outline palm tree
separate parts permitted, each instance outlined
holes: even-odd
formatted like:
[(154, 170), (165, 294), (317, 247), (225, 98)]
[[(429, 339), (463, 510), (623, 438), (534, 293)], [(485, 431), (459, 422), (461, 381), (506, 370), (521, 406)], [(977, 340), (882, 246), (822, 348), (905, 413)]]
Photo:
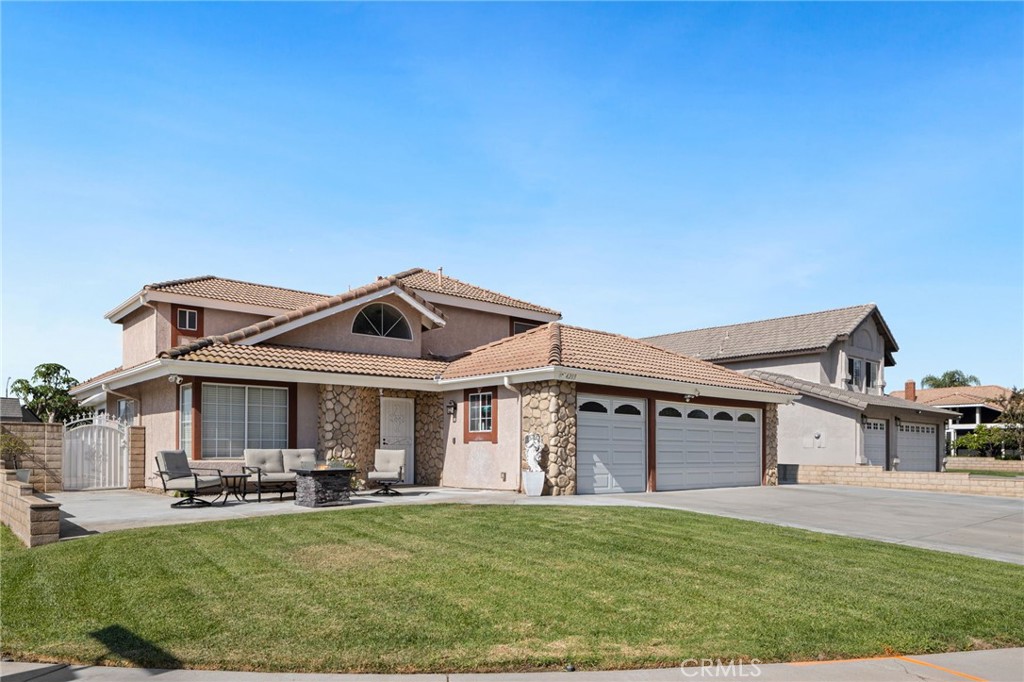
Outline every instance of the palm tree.
[(922, 379), (921, 384), (923, 388), (937, 388), (958, 387), (976, 385), (980, 385), (980, 380), (974, 375), (969, 375), (960, 370), (950, 370), (943, 373), (939, 376), (927, 375)]

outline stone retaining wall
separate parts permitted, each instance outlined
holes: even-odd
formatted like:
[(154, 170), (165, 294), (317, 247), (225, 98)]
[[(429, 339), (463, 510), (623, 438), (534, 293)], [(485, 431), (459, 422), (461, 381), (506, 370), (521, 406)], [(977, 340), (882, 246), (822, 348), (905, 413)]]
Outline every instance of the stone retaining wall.
[[(31, 470), (29, 482), (37, 490), (44, 492), (62, 491), (63, 436), (64, 432), (64, 424), (52, 423), (30, 423), (8, 422), (2, 425), (3, 430), (21, 439), (28, 445), (30, 453), (17, 456), (17, 468)], [(3, 467), (14, 469), (14, 458), (7, 453), (3, 453)]]
[(989, 457), (948, 457), (945, 462), (947, 469), (964, 469), (1009, 472), (1018, 472), (1024, 475), (1024, 460), (1000, 460)]
[[(541, 433), (544, 443), (541, 460), (546, 472), (544, 495), (570, 495), (576, 493), (576, 390), (575, 383), (552, 381), (527, 382), (520, 386), (522, 397), (522, 431), (523, 437), (532, 432)], [(521, 467), (526, 470), (525, 448), (521, 448)]]
[(828, 484), (911, 490), (1024, 498), (1024, 479), (979, 476), (963, 473), (935, 472), (914, 472), (886, 471), (876, 466), (837, 466), (801, 464), (797, 466), (797, 484)]
[(5, 469), (0, 472), (0, 521), (7, 525), (22, 542), (31, 547), (57, 542), (59, 538), (60, 504), (46, 500), (33, 494), (32, 484), (17, 482), (15, 470)]

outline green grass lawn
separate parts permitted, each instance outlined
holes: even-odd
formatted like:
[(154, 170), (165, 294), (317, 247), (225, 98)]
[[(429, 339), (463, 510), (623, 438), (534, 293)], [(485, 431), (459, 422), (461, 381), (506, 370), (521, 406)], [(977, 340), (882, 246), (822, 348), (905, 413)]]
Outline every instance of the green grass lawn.
[(977, 476), (1017, 477), (1020, 476), (1024, 476), (1024, 474), (1018, 472), (1004, 471), (986, 470), (964, 469), (946, 469), (947, 473), (966, 473)]
[(536, 507), (451, 505), (375, 508), (121, 531), (29, 550), (18, 547), (5, 528), (2, 546), (2, 652), (19, 659), (267, 671), (389, 672), (546, 669), (572, 662), (579, 668), (623, 668), (676, 665), (688, 658), (753, 658), (768, 661), (868, 656), (1024, 645), (1024, 566), (671, 510), (605, 507)]

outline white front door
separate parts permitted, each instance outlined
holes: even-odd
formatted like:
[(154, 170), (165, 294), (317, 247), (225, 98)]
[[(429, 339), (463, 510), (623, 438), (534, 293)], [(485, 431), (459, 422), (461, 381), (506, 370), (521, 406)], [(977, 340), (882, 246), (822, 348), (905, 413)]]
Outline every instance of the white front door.
[(380, 397), (380, 449), (405, 449), (404, 483), (409, 484), (414, 483), (414, 445), (415, 423), (415, 403), (413, 398), (406, 398)]

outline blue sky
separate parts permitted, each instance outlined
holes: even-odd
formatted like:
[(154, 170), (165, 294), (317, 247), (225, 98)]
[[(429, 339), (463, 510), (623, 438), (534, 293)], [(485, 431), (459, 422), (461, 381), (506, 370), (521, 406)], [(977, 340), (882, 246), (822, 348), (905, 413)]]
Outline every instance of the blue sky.
[(81, 380), (120, 364), (119, 330), (101, 316), (148, 282), (210, 274), (332, 294), (410, 267), (442, 267), (452, 276), (562, 310), (569, 323), (638, 336), (877, 302), (902, 348), (886, 377), (891, 390), (907, 379), (958, 367), (990, 383), (1021, 386), (1024, 315), (1024, 6), (1017, 4), (414, 4), (4, 4), (2, 8), (2, 379), (28, 376), (39, 362), (62, 362)]

